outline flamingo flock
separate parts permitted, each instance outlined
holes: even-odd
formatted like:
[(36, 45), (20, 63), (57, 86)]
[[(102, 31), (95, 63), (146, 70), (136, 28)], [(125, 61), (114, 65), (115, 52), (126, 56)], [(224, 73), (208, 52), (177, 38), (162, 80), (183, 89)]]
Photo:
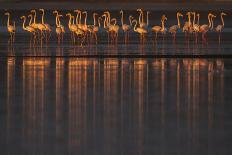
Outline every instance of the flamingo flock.
[[(52, 12), (55, 18), (55, 25), (54, 27), (49, 24), (45, 22), (45, 9), (40, 9), (38, 10), (31, 10), (28, 16), (25, 15), (20, 17), (22, 21), (22, 29), (26, 32), (30, 34), (33, 39), (35, 44), (38, 42), (44, 42), (48, 43), (51, 37), (53, 30), (57, 36), (57, 40), (58, 44), (63, 43), (65, 33), (70, 31), (70, 40), (72, 44), (78, 44), (82, 46), (84, 44), (98, 44), (98, 33), (101, 32), (103, 33), (106, 32), (108, 37), (108, 44), (118, 44), (119, 32), (122, 31), (124, 36), (124, 43), (128, 44), (130, 40), (130, 33), (135, 32), (140, 36), (140, 43), (144, 44), (149, 34), (153, 34), (155, 42), (158, 38), (158, 34), (161, 34), (164, 38), (168, 32), (171, 34), (174, 42), (176, 41), (176, 37), (178, 32), (184, 32), (186, 39), (190, 36), (194, 36), (196, 43), (199, 40), (198, 35), (201, 34), (202, 42), (207, 42), (207, 38), (206, 36), (209, 31), (214, 31), (218, 33), (220, 43), (221, 33), (225, 25), (224, 18), (227, 14), (223, 12), (220, 13), (221, 24), (214, 27), (214, 20), (217, 16), (210, 12), (207, 17), (209, 23), (200, 24), (200, 14), (196, 12), (188, 12), (185, 14), (178, 12), (176, 14), (176, 20), (177, 24), (166, 28), (166, 23), (168, 19), (164, 13), (160, 19), (160, 25), (150, 25), (149, 20), (150, 11), (145, 11), (142, 9), (137, 9), (137, 15), (125, 15), (124, 11), (120, 10), (117, 17), (113, 17), (109, 11), (105, 11), (102, 15), (95, 12), (92, 15), (93, 24), (88, 24), (88, 11), (82, 11), (78, 9), (67, 13), (63, 15), (56, 10)], [(5, 15), (7, 16), (7, 30), (10, 36), (9, 41), (12, 45), (15, 41), (16, 26), (15, 21), (12, 21), (10, 13), (6, 11)], [(63, 24), (60, 19), (66, 17), (68, 22), (69, 23)], [(185, 16), (187, 20), (185, 22), (183, 21)]]

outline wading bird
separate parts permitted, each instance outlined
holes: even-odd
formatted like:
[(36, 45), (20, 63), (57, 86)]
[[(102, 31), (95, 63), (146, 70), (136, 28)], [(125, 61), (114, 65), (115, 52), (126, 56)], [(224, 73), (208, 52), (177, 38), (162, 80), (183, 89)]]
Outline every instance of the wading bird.
[[(29, 22), (29, 26), (25, 26), (26, 21), (26, 17), (24, 16), (21, 17), (21, 18), (23, 21), (23, 25), (22, 26), (23, 30), (29, 32), (31, 35), (31, 37), (32, 35), (35, 41), (36, 35), (36, 31), (32, 26), (31, 27)], [(34, 43), (35, 45), (35, 42)]]
[(52, 30), (50, 25), (44, 22), (45, 10), (44, 9), (40, 9), (38, 10), (42, 12), (41, 22), (43, 22), (41, 23), (45, 26), (45, 30), (46, 34), (45, 32), (46, 37), (45, 35), (46, 39), (46, 43), (50, 38)]
[(180, 21), (180, 17), (183, 17), (183, 15), (179, 12), (178, 11), (176, 16), (177, 18), (177, 25), (174, 25), (169, 28), (169, 32), (171, 33), (173, 37), (173, 41), (177, 40), (176, 39), (176, 34), (179, 29), (180, 29), (181, 25)]
[(44, 32), (42, 32), (46, 30), (45, 24), (44, 26), (42, 23), (37, 23), (36, 21), (37, 13), (36, 15), (36, 10), (31, 10), (31, 13), (34, 13), (34, 17), (33, 20), (34, 20), (32, 25), (31, 26), (35, 29), (39, 31), (40, 31), (40, 39), (42, 44), (42, 40), (44, 36)]
[(15, 38), (16, 26), (14, 21), (13, 23), (15, 24), (11, 25), (10, 24), (10, 13), (8, 12), (6, 12), (5, 15), (8, 16), (7, 23), (7, 29), (10, 35), (10, 41), (9, 39), (10, 43), (14, 43)]
[(224, 27), (224, 20), (223, 16), (227, 15), (227, 14), (223, 12), (220, 14), (221, 22), (223, 24), (218, 25), (215, 29), (218, 34), (219, 38), (219, 42), (220, 44), (221, 37), (221, 33)]
[(212, 13), (209, 13), (208, 16), (208, 24), (204, 24), (200, 26), (200, 28), (199, 32), (203, 33), (202, 34), (202, 39), (205, 43), (206, 42), (206, 38), (205, 37), (206, 33), (210, 30), (211, 26), (211, 19)]
[(136, 26), (138, 25), (138, 23), (136, 19), (135, 18), (132, 22), (132, 24), (135, 23), (134, 27), (134, 31), (140, 34), (140, 43), (144, 43), (145, 35), (146, 33), (147, 35), (147, 30), (141, 27)]
[(157, 39), (157, 35), (159, 32), (164, 35), (166, 33), (165, 22), (167, 19), (168, 18), (164, 15), (162, 15), (161, 22), (161, 26), (154, 26), (152, 27), (152, 31), (155, 32), (156, 36), (155, 34), (155, 42)]
[(127, 43), (129, 40), (129, 32), (131, 28), (131, 26), (126, 24), (124, 24), (124, 14), (123, 10), (120, 11), (121, 17), (121, 23), (122, 29), (124, 32), (125, 39), (125, 43)]

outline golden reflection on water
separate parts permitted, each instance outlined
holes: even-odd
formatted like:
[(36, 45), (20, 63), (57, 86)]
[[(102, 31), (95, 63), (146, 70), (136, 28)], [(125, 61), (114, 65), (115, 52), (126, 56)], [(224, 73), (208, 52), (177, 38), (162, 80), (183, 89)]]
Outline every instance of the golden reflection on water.
[[(54, 59), (46, 58), (23, 58), (21, 62), (9, 57), (7, 60), (7, 107), (6, 120), (8, 133), (6, 137), (10, 137), (11, 125), (13, 124), (11, 118), (15, 115), (12, 111), (12, 104), (22, 101), (22, 134), (24, 143), (32, 143), (43, 144), (46, 140), (45, 132), (49, 125), (48, 120), (54, 120), (55, 135), (56, 139), (63, 138), (65, 131), (68, 137), (67, 139), (69, 152), (84, 152), (83, 145), (97, 142), (98, 133), (96, 129), (102, 128), (102, 139), (104, 146), (103, 154), (113, 154), (118, 141), (122, 141), (127, 136), (128, 132), (126, 128), (131, 127), (137, 136), (136, 141), (133, 145), (139, 154), (144, 154), (144, 144), (146, 140), (145, 134), (149, 119), (162, 128), (160, 138), (165, 139), (166, 132), (165, 127), (170, 123), (170, 119), (176, 121), (177, 133), (177, 138), (180, 142), (181, 132), (181, 123), (186, 125), (187, 130), (190, 137), (194, 137), (188, 145), (200, 143), (199, 131), (201, 119), (208, 125), (209, 130), (214, 126), (215, 108), (219, 103), (222, 111), (224, 107), (224, 61), (219, 59), (217, 60), (195, 59), (98, 59), (58, 58)], [(22, 95), (16, 102), (15, 97), (16, 82), (21, 83), (22, 89)], [(32, 146), (32, 150), (36, 153), (36, 146)], [(67, 131), (61, 124), (67, 124)], [(16, 63), (19, 71), (15, 73)], [(165, 146), (166, 141), (162, 141), (161, 145)], [(119, 147), (124, 148), (123, 141)], [(170, 112), (175, 114), (170, 118)], [(89, 138), (89, 134), (93, 136), (93, 139)], [(173, 111), (169, 109), (176, 109)]]

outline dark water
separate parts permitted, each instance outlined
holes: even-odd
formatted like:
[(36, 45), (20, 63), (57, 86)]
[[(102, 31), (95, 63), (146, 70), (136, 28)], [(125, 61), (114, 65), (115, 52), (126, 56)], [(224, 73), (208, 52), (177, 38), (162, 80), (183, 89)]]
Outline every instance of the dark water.
[(113, 154), (117, 155), (168, 154), (192, 154), (213, 155), (219, 154), (228, 155), (232, 154), (232, 121), (232, 95), (232, 63), (231, 59), (97, 59), (75, 58), (44, 58), (9, 57), (0, 59), (0, 132), (1, 142), (0, 149), (2, 154), (38, 155), (55, 154), (106, 155)]

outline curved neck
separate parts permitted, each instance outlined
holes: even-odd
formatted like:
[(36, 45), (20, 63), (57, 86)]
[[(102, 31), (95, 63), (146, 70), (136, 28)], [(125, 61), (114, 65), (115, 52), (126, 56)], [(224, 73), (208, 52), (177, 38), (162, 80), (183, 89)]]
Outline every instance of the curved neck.
[(36, 24), (36, 12), (34, 12), (34, 24)]
[(177, 18), (178, 26), (180, 29), (180, 23), (179, 14), (177, 12)]
[(142, 24), (144, 21), (144, 14), (142, 10), (141, 14), (142, 12)]
[(104, 22), (104, 28), (106, 28), (107, 22), (107, 18), (108, 17), (104, 16), (105, 17)]
[(68, 25), (70, 28), (71, 24), (71, 18), (72, 20), (71, 15), (69, 15), (69, 21)]
[(121, 13), (121, 24), (124, 25), (123, 18), (123, 10)]
[(221, 19), (222, 25), (224, 28), (224, 22), (223, 15), (221, 13)]
[(110, 26), (111, 17), (109, 13), (108, 16), (108, 23)]
[(199, 23), (200, 15), (198, 14), (197, 24), (199, 25)]
[(32, 16), (29, 16), (30, 20), (29, 23), (29, 27), (32, 23)]
[(136, 30), (137, 24), (138, 23), (137, 20), (135, 20), (134, 31), (138, 31)]
[(25, 30), (26, 29), (25, 25), (26, 19), (27, 18), (23, 17), (23, 24), (22, 28)]

